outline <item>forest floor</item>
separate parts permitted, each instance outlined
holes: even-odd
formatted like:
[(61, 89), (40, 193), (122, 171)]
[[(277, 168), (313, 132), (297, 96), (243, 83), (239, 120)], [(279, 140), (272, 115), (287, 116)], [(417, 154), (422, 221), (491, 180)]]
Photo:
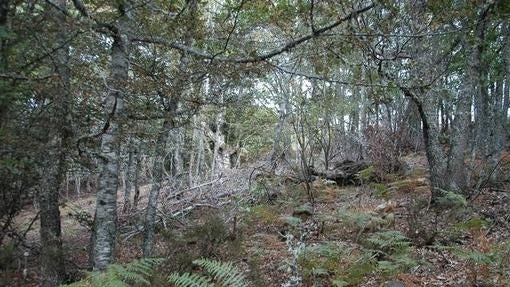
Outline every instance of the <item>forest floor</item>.
[(297, 261), (297, 268), (302, 280), (297, 286), (509, 286), (509, 254), (510, 223), (507, 211), (510, 206), (510, 196), (507, 182), (506, 189), (495, 190), (485, 189), (474, 202), (459, 198), (459, 202), (449, 202), (436, 211), (428, 206), (430, 187), (427, 179), (426, 160), (424, 156), (415, 154), (402, 159), (409, 168), (408, 173), (388, 183), (373, 183), (360, 186), (341, 187), (327, 184), (319, 180), (314, 182), (313, 189), (316, 193), (315, 207), (310, 207), (310, 213), (304, 212), (308, 199), (300, 187), (286, 186), (284, 194), (274, 202), (254, 207), (252, 213), (257, 219), (251, 226), (251, 239), (247, 244), (249, 252), (261, 257), (264, 286), (283, 286), (288, 280), (288, 266), (292, 256), (288, 245), (281, 238), (282, 232), (293, 232), (295, 237), (304, 237), (302, 249)]
[[(168, 286), (162, 279), (172, 272), (190, 271), (191, 259), (203, 257), (236, 262), (255, 286), (485, 286), (508, 286), (510, 271), (510, 225), (508, 211), (510, 207), (509, 182), (497, 188), (487, 188), (473, 201), (451, 195), (439, 208), (429, 208), (430, 190), (427, 179), (426, 160), (422, 154), (412, 154), (401, 159), (407, 167), (405, 173), (383, 183), (370, 182), (357, 186), (338, 186), (319, 179), (312, 184), (316, 202), (311, 204), (302, 184), (295, 183), (286, 176), (252, 176), (253, 166), (225, 174), (223, 179), (200, 190), (201, 195), (211, 192), (219, 194), (225, 190), (239, 190), (221, 199), (194, 197), (190, 206), (198, 207), (161, 223), (156, 246), (158, 255), (168, 260), (159, 268), (160, 278), (153, 279), (153, 286)], [(92, 218), (95, 201), (93, 194), (71, 199), (61, 205), (63, 238), (70, 270), (76, 270), (74, 277), (87, 266), (87, 250), (90, 234), (87, 223)], [(120, 232), (117, 257), (118, 262), (126, 262), (140, 257), (141, 232), (139, 228), (143, 212), (132, 214), (120, 213), (119, 225)], [(38, 269), (37, 254), (28, 254), (26, 263), (20, 260), (12, 271), (10, 286), (37, 286)], [(29, 208), (17, 217), (18, 226), (29, 226), (37, 212)], [(27, 245), (37, 245), (38, 229), (36, 220), (27, 235)], [(145, 205), (144, 199), (150, 187), (145, 185), (141, 190), (141, 206)], [(22, 276), (25, 265), (28, 271)]]

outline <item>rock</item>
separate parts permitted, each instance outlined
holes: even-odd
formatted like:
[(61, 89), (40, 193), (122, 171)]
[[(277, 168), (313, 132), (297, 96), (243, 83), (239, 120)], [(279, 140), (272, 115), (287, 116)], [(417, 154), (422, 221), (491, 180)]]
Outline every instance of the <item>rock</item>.
[(405, 284), (404, 283), (400, 281), (392, 280), (393, 281), (388, 281), (384, 283), (383, 283), (382, 287), (405, 287)]

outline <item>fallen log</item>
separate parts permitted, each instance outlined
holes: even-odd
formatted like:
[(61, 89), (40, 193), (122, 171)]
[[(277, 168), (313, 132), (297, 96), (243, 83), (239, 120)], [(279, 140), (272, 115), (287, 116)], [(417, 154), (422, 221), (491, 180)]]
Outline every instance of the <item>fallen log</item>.
[(358, 161), (356, 162), (347, 160), (333, 164), (333, 168), (325, 171), (321, 171), (311, 168), (312, 175), (318, 176), (325, 179), (335, 181), (339, 185), (355, 185), (360, 183), (357, 174), (361, 171), (367, 168), (370, 165), (364, 161)]

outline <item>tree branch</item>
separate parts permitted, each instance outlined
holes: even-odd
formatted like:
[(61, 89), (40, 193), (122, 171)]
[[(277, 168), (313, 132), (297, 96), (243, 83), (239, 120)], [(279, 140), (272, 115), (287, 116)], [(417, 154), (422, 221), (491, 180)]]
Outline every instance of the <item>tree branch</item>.
[(176, 42), (169, 42), (168, 40), (161, 38), (133, 38), (132, 41), (150, 43), (162, 45), (188, 53), (195, 56), (213, 61), (213, 60), (222, 62), (239, 63), (254, 63), (264, 61), (283, 53), (288, 52), (297, 46), (313, 38), (315, 38), (328, 31), (329, 31), (343, 23), (354, 18), (360, 14), (370, 10), (376, 6), (373, 2), (372, 4), (352, 12), (345, 16), (330, 24), (289, 42), (281, 47), (275, 49), (266, 53), (250, 57), (216, 57), (216, 55), (203, 50), (198, 49), (194, 47), (190, 47)]

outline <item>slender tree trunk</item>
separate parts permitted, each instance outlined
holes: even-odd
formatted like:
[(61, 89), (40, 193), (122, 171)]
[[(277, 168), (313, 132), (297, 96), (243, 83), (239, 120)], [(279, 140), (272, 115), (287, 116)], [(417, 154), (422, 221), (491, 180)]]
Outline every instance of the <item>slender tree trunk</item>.
[(81, 195), (81, 179), (79, 171), (76, 171), (75, 174), (75, 187), (76, 195), (79, 196)]
[(412, 99), (416, 106), (422, 122), (423, 128), (422, 130), (426, 154), (429, 165), (429, 170), (432, 195), (431, 202), (435, 202), (437, 198), (442, 194), (442, 191), (448, 189), (448, 184), (445, 177), (447, 169), (447, 161), (439, 140), (440, 130), (435, 115), (435, 107), (432, 101), (432, 95), (416, 95), (406, 89), (402, 90), (408, 98)]
[(142, 163), (141, 159), (142, 159), (140, 150), (137, 150), (135, 157), (136, 157), (136, 162), (134, 180), (134, 189), (133, 208), (136, 210), (138, 206), (140, 191), (139, 186), (140, 188), (140, 183), (141, 163)]
[(227, 149), (225, 133), (224, 134), (225, 114), (226, 112), (223, 101), (223, 97), (221, 95), (220, 102), (222, 106), (216, 117), (216, 128), (214, 144), (213, 158), (211, 171), (213, 176), (225, 169), (230, 168), (230, 162), (229, 155)]
[(420, 115), (417, 106), (415, 102), (409, 99), (406, 109), (404, 113), (402, 126), (404, 135), (410, 140), (415, 147), (415, 150), (420, 145), (421, 139), (422, 130), (420, 120)]
[(500, 77), (496, 83), (496, 86), (494, 98), (495, 100), (492, 106), (493, 122), (494, 120), (493, 126), (494, 128), (491, 145), (492, 149), (491, 154), (498, 154), (504, 147), (503, 143), (504, 139), (505, 127), (505, 120), (503, 111), (504, 84), (503, 77), (503, 73), (498, 76)]
[(271, 154), (271, 168), (274, 173), (275, 169), (279, 160), (285, 158), (285, 153), (288, 148), (289, 143), (285, 134), (284, 130), (287, 123), (288, 114), (290, 109), (289, 96), (287, 93), (284, 93), (283, 98), (279, 105), (278, 114), (279, 115), (277, 124), (275, 128), (274, 135), (273, 146)]
[(132, 187), (133, 167), (132, 169), (134, 158), (134, 149), (132, 140), (131, 139), (129, 145), (128, 150), (128, 160), (125, 173), (126, 174), (124, 194), (124, 202), (123, 211), (126, 212), (130, 210), (131, 206), (131, 193)]
[(184, 163), (182, 155), (183, 140), (184, 134), (184, 130), (181, 128), (174, 128), (171, 132), (170, 134), (172, 142), (173, 156), (172, 155), (173, 161), (173, 168), (172, 175), (179, 175), (183, 173), (184, 171)]
[(201, 168), (203, 161), (203, 157), (204, 153), (203, 148), (203, 138), (201, 129), (197, 127), (200, 125), (199, 115), (193, 115), (192, 142), (192, 149), (190, 150), (189, 161), (188, 182), (190, 187), (193, 186), (195, 177), (199, 175), (202, 169)]
[(158, 201), (162, 183), (165, 154), (169, 131), (172, 129), (173, 125), (172, 121), (167, 117), (164, 121), (161, 129), (159, 133), (156, 145), (156, 152), (152, 172), (153, 176), (151, 189), (149, 195), (148, 205), (145, 217), (143, 247), (143, 255), (147, 257), (151, 256), (153, 247), (155, 226)]
[(123, 91), (128, 80), (129, 62), (129, 40), (127, 34), (128, 8), (124, 5), (120, 5), (119, 10), (121, 16), (117, 25), (117, 32), (113, 37), (110, 79), (106, 101), (108, 111), (112, 112), (108, 115), (109, 126), (106, 131), (102, 136), (101, 141), (100, 175), (98, 184), (95, 216), (93, 232), (91, 241), (92, 245), (90, 258), (94, 270), (103, 270), (113, 261), (116, 241), (117, 207), (117, 189), (118, 191), (120, 133), (121, 125), (124, 114), (124, 96)]
[[(164, 163), (165, 155), (169, 137), (171, 134), (174, 151), (172, 160), (175, 165), (174, 173), (183, 173), (183, 165), (180, 150), (182, 143), (180, 130), (176, 128), (176, 124), (174, 118), (179, 107), (180, 96), (185, 92), (184, 86), (189, 79), (188, 66), (188, 54), (182, 54), (179, 68), (181, 77), (176, 80), (178, 87), (170, 97), (167, 106), (164, 107), (166, 116), (157, 140), (157, 144), (156, 155), (152, 170), (153, 170), (153, 181), (149, 195), (149, 199), (145, 219), (145, 224), (143, 244), (142, 248), (144, 257), (151, 256), (153, 247), (158, 200), (163, 178)], [(189, 6), (189, 13), (187, 16), (191, 24), (195, 17), (197, 2), (193, 0), (188, 2)], [(188, 30), (188, 40), (191, 39), (190, 30)]]
[(474, 71), (473, 67), (469, 67), (465, 78), (462, 83), (463, 87), (458, 96), (455, 118), (451, 126), (450, 139), (450, 148), (448, 158), (448, 174), (446, 175), (450, 181), (449, 186), (450, 189), (456, 191), (463, 191), (469, 185), (468, 180), (465, 160), (468, 143), (469, 132), (467, 132), (471, 118), (471, 94), (474, 89), (472, 78), (474, 75)]
[(196, 119), (197, 115), (193, 115), (192, 124), (191, 147), (188, 152), (189, 154), (188, 175), (188, 186), (192, 187), (194, 182), (194, 179), (193, 172), (196, 159), (195, 159), (197, 154), (196, 150), (197, 144), (197, 138), (195, 133), (197, 121)]
[(472, 58), (472, 64), (476, 72), (476, 76), (474, 79), (476, 84), (475, 103), (475, 149), (480, 157), (485, 158), (489, 153), (489, 131), (491, 127), (490, 120), (490, 114), (488, 88), (488, 79), (487, 66), (483, 58), (485, 53), (486, 44), (485, 43), (485, 33), (487, 22), (486, 14), (483, 11), (475, 29), (475, 37)]
[[(4, 29), (4, 31), (9, 31), (9, 12), (10, 0), (4, 0), (0, 2), (0, 29)], [(8, 68), (8, 39), (2, 37), (0, 40), (0, 73), (6, 72)], [(9, 103), (3, 99), (0, 103), (0, 127), (1, 129), (6, 122), (5, 118), (8, 112), (9, 107)]]
[(504, 142), (510, 134), (507, 128), (510, 124), (508, 115), (508, 111), (510, 107), (510, 23), (504, 24), (503, 32), (505, 39), (505, 43), (502, 50), (503, 56), (503, 63), (505, 68), (504, 71), (504, 75), (505, 81), (504, 79), (503, 103), (502, 105), (501, 114), (503, 129), (502, 141), (503, 141), (502, 145), (504, 145)]
[[(65, 268), (64, 253), (62, 249), (61, 226), (59, 206), (59, 193), (64, 182), (66, 170), (66, 156), (71, 135), (70, 104), (71, 93), (70, 88), (69, 45), (64, 44), (67, 36), (65, 18), (61, 13), (53, 11), (59, 25), (57, 40), (63, 48), (56, 52), (55, 70), (59, 77), (53, 100), (53, 108), (50, 112), (49, 119), (50, 127), (44, 160), (44, 172), (39, 193), (40, 217), (41, 263), (41, 286), (57, 286), (65, 280)], [(55, 3), (60, 9), (67, 10), (66, 0), (60, 0)]]

